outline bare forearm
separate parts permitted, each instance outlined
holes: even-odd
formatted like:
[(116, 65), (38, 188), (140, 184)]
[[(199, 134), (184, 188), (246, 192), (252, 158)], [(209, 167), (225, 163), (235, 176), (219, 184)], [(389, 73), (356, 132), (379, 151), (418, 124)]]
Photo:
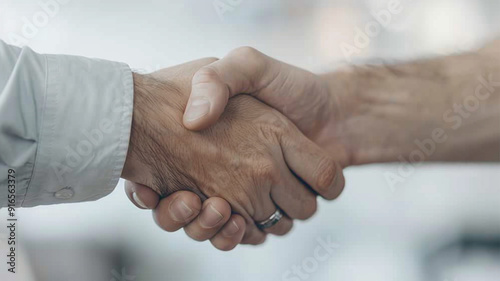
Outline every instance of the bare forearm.
[(424, 157), (423, 161), (500, 161), (500, 41), (498, 40), (477, 52), (395, 65), (354, 67), (344, 71), (323, 75), (339, 102), (343, 116), (337, 133), (353, 153), (353, 164), (400, 161), (402, 157), (406, 159)]

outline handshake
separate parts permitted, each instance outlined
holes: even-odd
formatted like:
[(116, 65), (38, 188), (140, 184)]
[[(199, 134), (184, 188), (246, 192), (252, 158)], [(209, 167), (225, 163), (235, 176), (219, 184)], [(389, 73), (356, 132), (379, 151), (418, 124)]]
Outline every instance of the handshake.
[[(197, 240), (211, 239), (215, 247), (224, 250), (233, 249), (238, 243), (261, 244), (268, 233), (282, 235), (291, 230), (294, 219), (307, 219), (315, 213), (317, 207), (316, 198), (318, 194), (327, 199), (335, 199), (344, 187), (342, 168), (350, 158), (347, 147), (334, 139), (338, 117), (339, 97), (334, 95), (326, 80), (313, 74), (272, 59), (251, 48), (239, 48), (221, 60), (207, 58), (146, 75), (134, 74), (134, 115), (129, 150), (122, 177), (131, 181), (127, 186), (129, 197), (143, 208), (156, 208), (155, 217), (158, 224), (168, 231), (174, 231), (183, 226), (190, 237)], [(158, 204), (158, 196), (167, 197)]]
[[(318, 195), (328, 200), (336, 199), (342, 192), (345, 182), (342, 169), (352, 165), (402, 161), (415, 151), (415, 141), (429, 139), (435, 129), (450, 127), (442, 115), (460, 99), (462, 91), (476, 85), (478, 74), (489, 73), (490, 89), (500, 85), (491, 78), (499, 73), (499, 64), (481, 62), (499, 61), (498, 54), (482, 51), (474, 55), (484, 59), (472, 60), (469, 54), (391, 66), (367, 66), (351, 67), (322, 75), (317, 75), (271, 58), (249, 47), (234, 50), (222, 59), (203, 59), (144, 75), (134, 74), (134, 112), (129, 150), (122, 175), (127, 180), (126, 189), (129, 198), (140, 208), (154, 209), (154, 217), (158, 225), (169, 232), (183, 228), (190, 237), (199, 241), (210, 240), (217, 249), (231, 250), (238, 244), (261, 244), (268, 234), (283, 235), (290, 231), (295, 219), (306, 220), (316, 212)], [(465, 120), (459, 130), (449, 130), (446, 147), (418, 161), (498, 161), (500, 130), (495, 127), (499, 92), (495, 90), (482, 111)], [(487, 133), (470, 138), (470, 131), (482, 129)], [(480, 121), (485, 126), (476, 126)]]

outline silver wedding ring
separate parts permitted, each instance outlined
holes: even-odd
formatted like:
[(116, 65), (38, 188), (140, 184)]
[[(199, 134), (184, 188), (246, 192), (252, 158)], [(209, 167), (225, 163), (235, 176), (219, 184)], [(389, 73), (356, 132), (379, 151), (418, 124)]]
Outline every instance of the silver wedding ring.
[(266, 220), (260, 222), (256, 222), (256, 225), (262, 230), (269, 228), (277, 224), (283, 216), (279, 208)]

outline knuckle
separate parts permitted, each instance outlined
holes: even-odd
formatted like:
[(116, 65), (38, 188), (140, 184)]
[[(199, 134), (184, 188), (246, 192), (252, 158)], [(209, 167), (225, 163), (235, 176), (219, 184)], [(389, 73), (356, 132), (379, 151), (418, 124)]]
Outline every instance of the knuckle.
[(316, 213), (317, 209), (317, 202), (315, 197), (311, 200), (307, 200), (303, 205), (303, 212), (296, 218), (300, 220), (305, 220), (310, 218), (311, 217)]
[(277, 135), (277, 131), (271, 126), (269, 126), (266, 124), (264, 125), (260, 125), (258, 128), (258, 136), (264, 140), (270, 141), (271, 140), (275, 139)]
[(208, 64), (212, 63), (219, 60), (219, 58), (215, 57), (207, 57), (203, 59), (204, 62)]
[(270, 127), (271, 127), (276, 131), (280, 133), (284, 133), (291, 130), (290, 129), (291, 122), (287, 119), (279, 112), (273, 109), (272, 114), (268, 114), (268, 123)]
[(269, 116), (269, 120), (268, 121), (270, 126), (274, 128), (275, 130), (280, 131), (286, 131), (286, 128), (287, 130), (289, 124), (282, 118), (283, 116), (279, 113), (277, 111), (273, 111), (274, 114), (270, 114)]
[(334, 160), (328, 157), (324, 157), (320, 162), (315, 172), (316, 184), (317, 191), (324, 196), (328, 196), (334, 184), (337, 172), (336, 164)]
[(233, 209), (233, 210), (244, 216), (253, 217), (255, 213), (258, 208), (258, 201), (256, 198), (255, 192), (253, 188), (247, 187), (243, 187), (238, 190), (237, 194), (232, 197), (231, 201), (233, 206), (239, 206)]
[(259, 51), (252, 47), (247, 46), (243, 46), (236, 49), (231, 52), (231, 55), (240, 56), (251, 60), (254, 59), (258, 58), (262, 55), (261, 54)]
[(263, 159), (258, 161), (257, 161), (254, 168), (254, 175), (257, 179), (272, 180), (276, 179), (276, 178), (279, 174), (279, 169), (277, 165), (274, 160), (268, 159)]
[(200, 68), (194, 75), (192, 80), (194, 85), (198, 84), (202, 84), (211, 83), (218, 80), (219, 78), (217, 71), (212, 67), (210, 66), (207, 66)]
[(261, 115), (257, 120), (256, 118), (255, 122), (258, 126), (260, 136), (266, 139), (271, 140), (276, 138), (276, 136), (280, 136), (284, 135), (288, 131), (289, 127), (287, 123), (282, 120), (279, 115), (272, 112)]

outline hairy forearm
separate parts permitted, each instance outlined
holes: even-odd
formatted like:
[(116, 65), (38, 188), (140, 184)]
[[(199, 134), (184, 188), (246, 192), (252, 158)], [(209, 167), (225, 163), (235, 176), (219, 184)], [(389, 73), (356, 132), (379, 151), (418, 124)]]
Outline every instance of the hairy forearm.
[(355, 67), (323, 76), (328, 82), (332, 93), (338, 101), (341, 121), (337, 134), (345, 143), (353, 153), (352, 164), (399, 161), (411, 158), (419, 159), (424, 156), (423, 161), (500, 161), (500, 41), (498, 40), (478, 51), (465, 54), (393, 65)]

